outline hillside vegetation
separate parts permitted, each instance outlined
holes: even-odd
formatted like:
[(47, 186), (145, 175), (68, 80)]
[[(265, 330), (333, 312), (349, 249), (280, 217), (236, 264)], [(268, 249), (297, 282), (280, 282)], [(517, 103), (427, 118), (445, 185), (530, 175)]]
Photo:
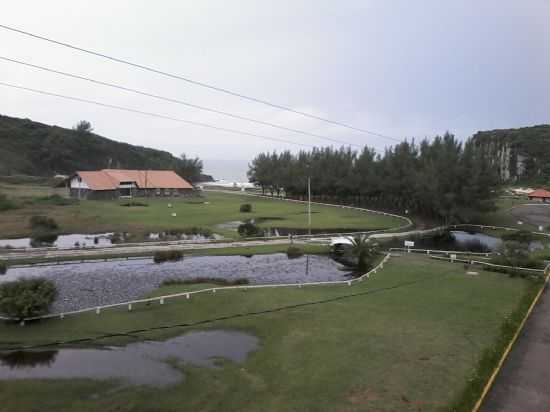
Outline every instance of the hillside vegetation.
[(57, 174), (70, 174), (77, 170), (92, 170), (106, 168), (147, 169), (174, 169), (181, 175), (192, 180), (202, 172), (202, 162), (198, 159), (180, 159), (167, 152), (119, 142), (97, 135), (88, 130), (68, 129), (56, 126), (51, 126), (26, 119), (14, 118), (0, 115), (0, 175), (17, 175), (50, 176)]

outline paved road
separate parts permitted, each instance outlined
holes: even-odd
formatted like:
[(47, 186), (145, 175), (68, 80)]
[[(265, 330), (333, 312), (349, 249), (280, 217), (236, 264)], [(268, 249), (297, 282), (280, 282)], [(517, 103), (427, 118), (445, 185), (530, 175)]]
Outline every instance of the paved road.
[(522, 333), (499, 374), (481, 409), (482, 412), (550, 412), (550, 288), (547, 287), (541, 297), (531, 316), (528, 320)]

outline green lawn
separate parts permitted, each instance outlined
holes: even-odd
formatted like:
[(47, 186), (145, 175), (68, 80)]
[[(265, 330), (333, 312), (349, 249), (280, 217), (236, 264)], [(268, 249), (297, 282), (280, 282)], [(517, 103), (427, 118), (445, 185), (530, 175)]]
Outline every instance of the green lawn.
[[(185, 367), (186, 380), (177, 386), (161, 389), (142, 387), (116, 387), (115, 383), (85, 380), (31, 381), (2, 382), (0, 386), (0, 409), (12, 412), (26, 411), (251, 411), (446, 411), (464, 389), (482, 353), (496, 341), (505, 318), (517, 309), (521, 299), (536, 287), (531, 281), (480, 271), (478, 276), (467, 276), (462, 265), (430, 260), (421, 256), (407, 255), (390, 259), (382, 271), (369, 280), (349, 286), (315, 287), (237, 291), (219, 291), (215, 294), (196, 295), (191, 300), (175, 299), (163, 305), (139, 306), (132, 311), (108, 310), (99, 315), (87, 314), (20, 327), (15, 325), (0, 325), (0, 348), (79, 338), (179, 323), (191, 323), (218, 317), (281, 308), (276, 312), (238, 317), (206, 324), (201, 327), (233, 328), (253, 333), (261, 339), (261, 346), (242, 365), (224, 361), (221, 367), (212, 369)], [(183, 333), (192, 329), (179, 327), (140, 334), (140, 338), (162, 339)], [(198, 286), (173, 286), (155, 293), (182, 291)], [(96, 344), (119, 344), (131, 338), (97, 340)], [(288, 306), (307, 302), (311, 305), (283, 309)]]
[(480, 224), (498, 226), (510, 227), (527, 230), (538, 230), (537, 226), (526, 223), (520, 225), (516, 222), (519, 220), (510, 213), (510, 211), (513, 207), (524, 204), (533, 203), (527, 199), (503, 198), (499, 198), (496, 202), (497, 211), (488, 213), (483, 215), (479, 222), (474, 222)]
[[(59, 223), (62, 232), (71, 233), (130, 232), (135, 235), (172, 229), (182, 229), (194, 227), (204, 227), (229, 237), (238, 237), (236, 231), (220, 229), (217, 225), (222, 223), (253, 218), (275, 218), (263, 222), (262, 226), (297, 228), (307, 228), (307, 205), (224, 193), (207, 193), (204, 197), (189, 200), (177, 199), (147, 199), (148, 207), (124, 207), (120, 205), (123, 201), (83, 201), (76, 205), (58, 206), (31, 204), (20, 209), (0, 213), (0, 234), (4, 237), (12, 237), (29, 235), (28, 219), (33, 215), (44, 214), (52, 217)], [(319, 229), (339, 228), (346, 229), (383, 229), (403, 225), (404, 221), (396, 218), (339, 208), (313, 205), (312, 210), (312, 228)], [(239, 206), (243, 203), (252, 203), (253, 213), (239, 213)], [(168, 203), (172, 204), (173, 208), (168, 208)], [(172, 217), (171, 213), (176, 213), (177, 217)]]

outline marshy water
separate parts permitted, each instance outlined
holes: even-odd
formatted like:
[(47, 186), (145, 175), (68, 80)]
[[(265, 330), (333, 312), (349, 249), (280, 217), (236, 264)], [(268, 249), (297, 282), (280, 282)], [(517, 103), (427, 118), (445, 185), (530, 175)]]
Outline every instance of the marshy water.
[[(128, 233), (112, 233), (90, 234), (78, 234), (58, 235), (52, 234), (47, 241), (35, 239), (31, 237), (4, 239), (0, 239), (0, 249), (5, 248), (25, 248), (48, 247), (55, 247), (61, 249), (84, 248), (96, 248), (111, 247), (117, 244), (122, 244), (130, 238)], [(182, 240), (201, 242), (211, 240), (222, 240), (224, 236), (214, 233), (179, 233), (172, 234), (165, 232), (159, 232), (157, 233), (148, 233), (142, 238), (135, 239), (136, 242), (153, 241)]]
[(74, 234), (53, 236), (53, 242), (40, 244), (34, 243), (32, 238), (28, 237), (26, 238), (0, 239), (0, 248), (26, 248), (50, 246), (56, 247), (62, 249), (68, 249), (73, 248), (77, 245), (80, 247), (109, 247), (113, 245), (112, 239), (113, 233), (103, 233), (101, 234)]
[(78, 348), (63, 348), (56, 350), (16, 351), (0, 353), (0, 380), (15, 379), (75, 379), (79, 378), (102, 379), (114, 379), (123, 384), (163, 387), (177, 384), (184, 379), (184, 372), (180, 366), (188, 365), (211, 368), (216, 366), (216, 359), (225, 359), (238, 363), (244, 362), (249, 354), (259, 348), (259, 341), (257, 337), (242, 332), (229, 330), (210, 330), (193, 332), (163, 341), (148, 341), (129, 344), (125, 346), (108, 347), (100, 349)]
[[(497, 251), (503, 246), (504, 242), (501, 238), (482, 233), (478, 233), (463, 231), (450, 231), (439, 235), (419, 238), (414, 238), (415, 248), (430, 249), (453, 250), (459, 250), (477, 252), (493, 252)], [(544, 248), (543, 242), (535, 241), (529, 242), (529, 249), (532, 251), (539, 249)], [(403, 247), (403, 240), (398, 240), (391, 243), (390, 247)]]
[(169, 279), (189, 279), (201, 277), (218, 278), (228, 280), (247, 279), (253, 284), (293, 283), (346, 280), (353, 276), (353, 270), (327, 256), (319, 255), (310, 255), (289, 259), (286, 254), (278, 254), (246, 256), (201, 256), (185, 258), (181, 261), (156, 264), (150, 259), (130, 260), (72, 264), (55, 266), (44, 266), (17, 268), (10, 268), (6, 275), (0, 276), (0, 282), (14, 280), (24, 277), (43, 277), (51, 280), (56, 284), (59, 294), (51, 309), (53, 313), (64, 312), (89, 307), (118, 303), (142, 297), (160, 286), (163, 281)]

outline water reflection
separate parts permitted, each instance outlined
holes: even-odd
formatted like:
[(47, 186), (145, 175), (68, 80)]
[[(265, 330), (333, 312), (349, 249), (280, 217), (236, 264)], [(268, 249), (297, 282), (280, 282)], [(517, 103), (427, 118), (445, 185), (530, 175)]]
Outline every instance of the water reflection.
[(193, 332), (164, 341), (149, 341), (129, 344), (122, 347), (110, 347), (106, 349), (88, 349), (64, 348), (57, 351), (22, 351), (0, 354), (0, 379), (69, 379), (80, 378), (103, 379), (115, 379), (131, 385), (148, 385), (160, 387), (177, 384), (185, 377), (181, 368), (176, 367), (173, 362), (188, 365), (211, 368), (216, 366), (215, 359), (222, 358), (238, 363), (244, 362), (249, 354), (258, 349), (259, 341), (257, 337), (242, 332), (227, 330), (214, 330), (210, 331)]
[(58, 351), (15, 351), (3, 353), (0, 353), (0, 365), (6, 366), (12, 369), (41, 366), (50, 366), (55, 361)]

